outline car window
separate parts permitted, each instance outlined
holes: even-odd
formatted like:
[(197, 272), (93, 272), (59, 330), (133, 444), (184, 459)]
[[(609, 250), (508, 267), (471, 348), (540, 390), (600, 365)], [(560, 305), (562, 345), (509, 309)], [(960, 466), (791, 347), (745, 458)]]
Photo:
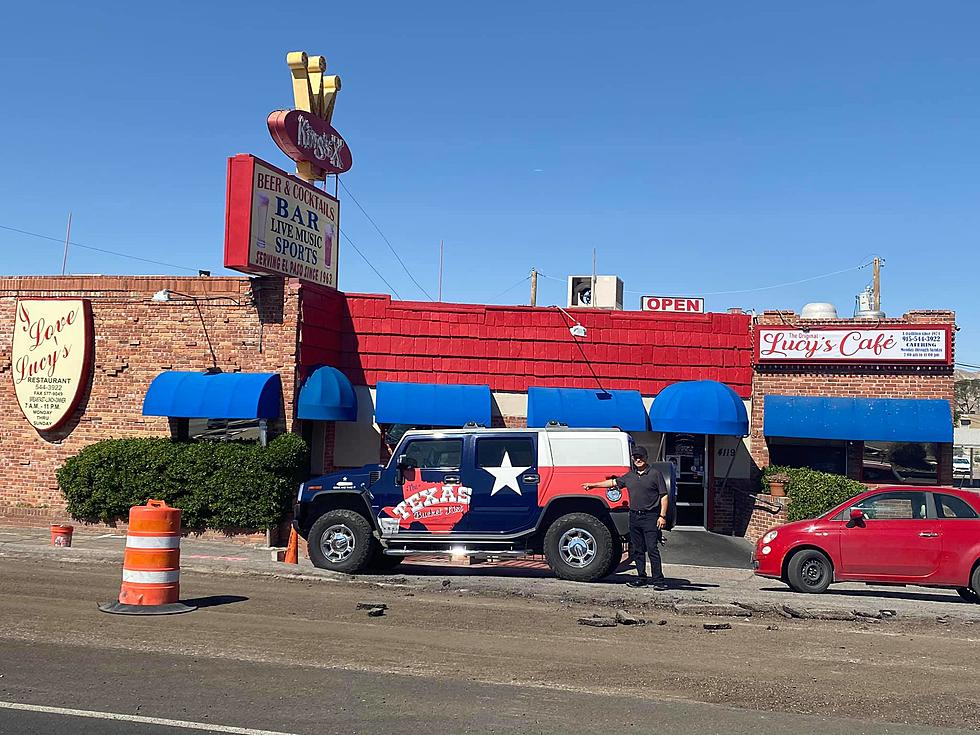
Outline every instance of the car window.
[(403, 453), (407, 462), (421, 469), (429, 468), (450, 469), (457, 469), (461, 466), (462, 444), (462, 439), (419, 439), (410, 441)]
[(937, 493), (935, 496), (937, 503), (937, 510), (940, 518), (953, 519), (974, 519), (978, 518), (978, 514), (967, 502), (960, 498), (955, 496)]
[(500, 438), (478, 438), (477, 443), (477, 467), (503, 467), (505, 453), (512, 467), (534, 467), (536, 463), (533, 440), (529, 437), (504, 437)]
[(867, 520), (914, 520), (927, 518), (927, 501), (925, 492), (904, 491), (883, 493), (865, 498), (853, 507), (861, 510)]

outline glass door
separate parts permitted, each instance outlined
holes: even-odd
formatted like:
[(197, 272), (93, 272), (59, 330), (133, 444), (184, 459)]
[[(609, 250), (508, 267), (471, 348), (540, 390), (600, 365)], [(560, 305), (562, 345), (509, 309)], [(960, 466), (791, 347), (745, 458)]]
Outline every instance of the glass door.
[(665, 460), (674, 464), (677, 470), (677, 516), (676, 525), (682, 527), (704, 527), (706, 522), (705, 514), (706, 508), (706, 470), (705, 435), (697, 434), (667, 434), (665, 438)]

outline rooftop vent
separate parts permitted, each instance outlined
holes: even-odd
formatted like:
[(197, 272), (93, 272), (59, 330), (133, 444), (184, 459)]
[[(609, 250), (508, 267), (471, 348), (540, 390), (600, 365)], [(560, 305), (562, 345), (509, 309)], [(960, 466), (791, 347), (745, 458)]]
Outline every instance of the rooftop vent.
[(835, 307), (832, 303), (822, 302), (807, 303), (802, 309), (800, 316), (801, 319), (821, 320), (835, 320), (839, 318)]

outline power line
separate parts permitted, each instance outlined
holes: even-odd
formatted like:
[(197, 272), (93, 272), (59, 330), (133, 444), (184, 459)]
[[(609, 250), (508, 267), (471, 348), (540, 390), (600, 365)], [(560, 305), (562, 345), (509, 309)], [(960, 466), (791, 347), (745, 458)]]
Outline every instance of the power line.
[(523, 278), (519, 281), (510, 286), (491, 298), (492, 301), (501, 297), (515, 288), (526, 282), (531, 279), (529, 274)]
[(402, 297), (398, 294), (397, 290), (386, 280), (370, 261), (353, 242), (347, 234), (347, 233), (340, 229), (340, 234), (345, 240), (361, 257), (371, 269), (388, 287), (397, 298), (401, 300)]
[[(101, 253), (166, 267), (189, 271), (194, 273), (198, 273), (198, 269), (150, 259), (110, 250), (82, 244), (74, 241), (69, 241), (69, 244), (76, 247)], [(60, 243), (64, 243), (64, 238), (57, 238), (4, 225), (0, 225), (0, 229), (2, 229), (25, 235)]]
[(435, 301), (429, 293), (419, 282), (410, 271), (393, 246), (377, 224), (366, 211), (344, 182), (337, 176), (340, 185), (351, 199), (377, 231), (399, 263), (412, 281), (419, 289), (431, 301)]
[[(797, 285), (854, 271), (860, 270), (869, 266), (872, 262), (868, 262), (860, 265), (789, 282), (745, 289), (741, 289), (701, 293), (702, 296), (708, 296), (751, 293)], [(625, 293), (640, 295), (647, 295), (651, 291), (644, 291), (624, 290)], [(563, 279), (548, 276), (540, 272), (537, 275), (556, 281), (564, 283)]]

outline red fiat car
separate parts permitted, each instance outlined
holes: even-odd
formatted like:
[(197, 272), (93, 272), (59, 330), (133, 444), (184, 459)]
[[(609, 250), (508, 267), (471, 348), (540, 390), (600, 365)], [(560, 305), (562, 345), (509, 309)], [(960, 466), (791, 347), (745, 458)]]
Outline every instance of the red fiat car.
[(757, 575), (782, 580), (799, 593), (822, 593), (834, 582), (864, 582), (878, 584), (915, 585), (955, 589), (966, 600), (980, 603), (980, 491), (939, 487), (903, 487), (879, 487), (858, 495), (816, 519), (794, 522), (771, 529), (759, 539), (753, 554), (753, 567)]

